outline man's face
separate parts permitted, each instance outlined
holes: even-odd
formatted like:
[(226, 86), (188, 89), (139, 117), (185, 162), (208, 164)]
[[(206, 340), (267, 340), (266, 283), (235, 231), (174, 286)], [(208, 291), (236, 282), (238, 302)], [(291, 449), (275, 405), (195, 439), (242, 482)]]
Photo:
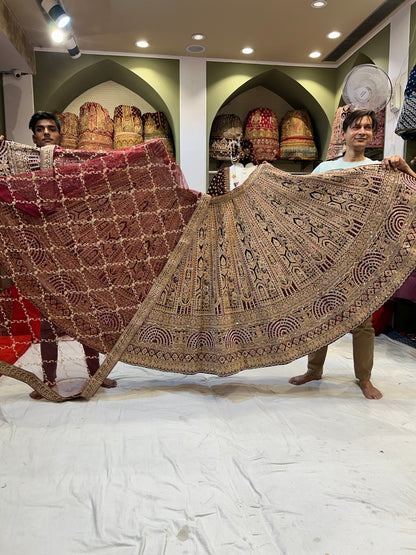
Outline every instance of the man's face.
[(60, 145), (61, 136), (57, 126), (54, 120), (50, 119), (39, 119), (35, 126), (35, 131), (32, 137), (33, 141), (37, 147), (41, 147), (52, 144), (53, 145)]
[(350, 147), (362, 147), (365, 149), (371, 142), (373, 138), (372, 121), (369, 116), (363, 116), (363, 117), (353, 122), (353, 124), (346, 129), (345, 136), (346, 145)]

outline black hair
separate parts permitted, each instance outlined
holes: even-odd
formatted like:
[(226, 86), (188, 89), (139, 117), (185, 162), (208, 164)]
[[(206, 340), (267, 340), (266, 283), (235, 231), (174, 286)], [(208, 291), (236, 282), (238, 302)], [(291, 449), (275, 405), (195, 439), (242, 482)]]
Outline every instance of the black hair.
[(348, 113), (345, 118), (343, 122), (343, 132), (345, 133), (349, 127), (351, 127), (356, 121), (360, 121), (363, 117), (367, 116), (371, 119), (372, 123), (372, 129), (374, 132), (377, 131), (378, 123), (376, 115), (374, 111), (372, 110), (359, 109)]
[(35, 135), (35, 128), (38, 121), (42, 119), (52, 120), (55, 122), (58, 129), (59, 133), (61, 133), (61, 124), (59, 120), (56, 115), (50, 112), (42, 111), (36, 111), (32, 116), (29, 122), (29, 130), (30, 128)]

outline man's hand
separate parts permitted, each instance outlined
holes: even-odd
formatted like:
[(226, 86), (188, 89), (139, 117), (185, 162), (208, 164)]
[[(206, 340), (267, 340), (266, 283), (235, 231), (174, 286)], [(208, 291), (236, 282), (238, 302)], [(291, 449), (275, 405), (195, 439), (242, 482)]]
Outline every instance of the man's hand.
[(416, 174), (410, 167), (403, 158), (399, 155), (393, 155), (385, 158), (381, 162), (383, 169), (397, 171), (401, 171), (416, 178)]

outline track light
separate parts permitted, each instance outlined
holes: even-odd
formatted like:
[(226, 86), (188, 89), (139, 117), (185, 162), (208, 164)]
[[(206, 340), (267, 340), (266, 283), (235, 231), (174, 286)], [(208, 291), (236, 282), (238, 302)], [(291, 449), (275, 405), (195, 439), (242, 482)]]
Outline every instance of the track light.
[(40, 4), (42, 8), (48, 15), (56, 24), (60, 28), (66, 27), (70, 24), (71, 20), (70, 16), (65, 12), (62, 6), (58, 0), (41, 0)]
[(71, 57), (75, 59), (80, 57), (81, 53), (77, 43), (76, 42), (75, 37), (72, 35), (64, 44), (65, 48), (67, 48), (68, 52), (69, 53)]

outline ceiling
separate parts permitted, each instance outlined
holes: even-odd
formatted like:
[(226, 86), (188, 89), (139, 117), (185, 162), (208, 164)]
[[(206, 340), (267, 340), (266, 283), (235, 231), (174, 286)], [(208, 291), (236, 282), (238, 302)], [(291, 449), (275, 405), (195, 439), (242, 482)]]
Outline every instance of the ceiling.
[[(202, 57), (212, 59), (222, 59), (287, 63), (288, 64), (339, 63), (352, 48), (382, 25), (388, 17), (402, 6), (415, 0), (327, 0), (327, 6), (319, 9), (311, 7), (311, 0), (209, 0), (205, 2), (193, 0), (62, 0), (62, 4), (72, 19), (72, 27), (81, 52), (105, 52), (134, 54)], [(8, 7), (33, 48), (58, 49), (49, 38), (48, 26), (36, 0), (0, 0), (0, 9), (2, 4)], [(6, 32), (0, 28), (0, 71), (6, 72), (16, 68), (25, 71), (25, 65), (18, 51), (18, 47)], [(205, 47), (205, 52), (191, 55), (186, 49), (191, 44)], [(134, 44), (141, 39), (146, 39), (151, 45), (146, 49), (140, 49)], [(327, 33), (335, 30), (342, 32), (341, 38), (333, 40), (327, 38)], [(241, 54), (241, 48), (251, 46), (255, 52), (250, 55)], [(193, 33), (202, 33), (207, 37), (199, 42), (192, 39)], [(316, 49), (323, 54), (313, 61), (308, 55)]]

